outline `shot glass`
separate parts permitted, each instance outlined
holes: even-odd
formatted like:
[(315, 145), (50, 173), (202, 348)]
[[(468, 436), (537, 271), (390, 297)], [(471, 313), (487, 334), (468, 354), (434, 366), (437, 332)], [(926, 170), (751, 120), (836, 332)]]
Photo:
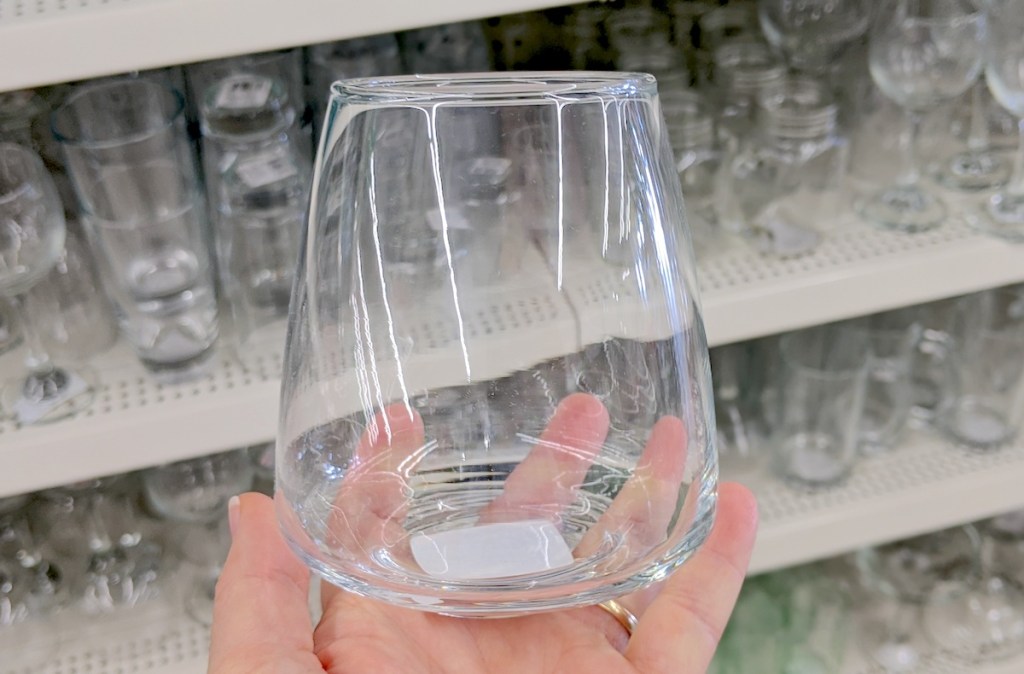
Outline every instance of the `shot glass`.
[(186, 134), (183, 96), (177, 91), (142, 77), (86, 85), (71, 94), (52, 117), (53, 130), (63, 148), (82, 214), (103, 273), (118, 310), (119, 326), (148, 370), (168, 382), (201, 373), (218, 337), (218, 320), (210, 253), (207, 245), (205, 208), (197, 178), (194, 157)]
[(857, 452), (858, 429), (863, 412), (868, 371), (868, 343), (864, 333), (847, 325), (836, 324), (785, 335), (780, 341), (782, 364), (782, 383), (778, 424), (773, 430), (773, 445), (777, 472), (788, 481), (811, 486), (829, 485), (843, 480), (853, 468)]

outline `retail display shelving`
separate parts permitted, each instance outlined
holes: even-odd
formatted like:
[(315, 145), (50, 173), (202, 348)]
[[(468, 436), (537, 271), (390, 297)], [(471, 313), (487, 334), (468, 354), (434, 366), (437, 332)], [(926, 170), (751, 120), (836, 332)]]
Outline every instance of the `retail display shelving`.
[(386, 12), (374, 4), (349, 0), (178, 0), (0, 0), (0, 59), (11, 65), (0, 73), (0, 92), (255, 52), (267, 51), (347, 38), (552, 7), (568, 3), (548, 0), (490, 0), (486, 3), (457, 0), (420, 1), (414, 0), (388, 0)]

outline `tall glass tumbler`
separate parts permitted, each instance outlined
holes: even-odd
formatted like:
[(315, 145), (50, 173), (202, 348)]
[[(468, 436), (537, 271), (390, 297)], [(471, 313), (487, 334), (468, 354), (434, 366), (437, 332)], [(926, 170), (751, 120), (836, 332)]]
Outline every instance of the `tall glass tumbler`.
[(799, 484), (817, 486), (835, 483), (845, 478), (852, 469), (857, 454), (858, 428), (864, 407), (867, 372), (867, 340), (864, 333), (841, 325), (831, 325), (786, 335), (779, 341), (783, 365), (780, 409), (772, 441), (778, 471), (784, 478)]
[(118, 311), (119, 325), (147, 369), (162, 378), (173, 380), (195, 375), (209, 358), (219, 331), (209, 249), (205, 242), (205, 208), (185, 127), (183, 98), (179, 92), (145, 79), (125, 79), (84, 86), (71, 94), (52, 117), (53, 131), (63, 146), (84, 221)]
[[(594, 604), (655, 582), (686, 561), (707, 536), (714, 508), (717, 478), (708, 358), (682, 198), (652, 76), (616, 73), (499, 73), (351, 80), (335, 84), (320, 151), (290, 318), (276, 462), (277, 508), (283, 531), (297, 553), (329, 581), (357, 593), (409, 608), (461, 616), (512, 615)], [(520, 260), (484, 282), (467, 273), (511, 240), (525, 243)], [(515, 208), (466, 208), (467, 200), (482, 199), (480, 162), (503, 167), (494, 185)], [(433, 233), (428, 254), (389, 255), (388, 244), (414, 231)], [(395, 145), (382, 141), (395, 135), (406, 139), (403, 190), (390, 189)], [(621, 232), (615, 259), (600, 254), (593, 237), (596, 230)], [(482, 233), (489, 245), (460, 245), (461, 238)], [(425, 279), (418, 286), (394, 287), (400, 277)]]

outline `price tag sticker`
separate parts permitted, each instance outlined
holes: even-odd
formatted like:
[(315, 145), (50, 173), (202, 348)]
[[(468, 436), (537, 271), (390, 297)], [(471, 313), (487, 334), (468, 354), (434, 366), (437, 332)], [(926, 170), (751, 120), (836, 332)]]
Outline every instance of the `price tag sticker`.
[(239, 162), (235, 170), (242, 182), (249, 188), (260, 188), (284, 180), (295, 177), (298, 173), (298, 167), (289, 155), (279, 152), (266, 152), (247, 157)]
[(236, 75), (224, 79), (219, 85), (215, 99), (216, 107), (224, 109), (249, 109), (262, 107), (268, 102), (273, 83), (270, 78), (254, 75)]
[(77, 375), (71, 372), (64, 371), (63, 373), (67, 378), (66, 387), (53, 397), (38, 401), (21, 398), (12, 408), (12, 412), (20, 424), (27, 425), (35, 423), (73, 398), (85, 392), (88, 388), (87, 382)]

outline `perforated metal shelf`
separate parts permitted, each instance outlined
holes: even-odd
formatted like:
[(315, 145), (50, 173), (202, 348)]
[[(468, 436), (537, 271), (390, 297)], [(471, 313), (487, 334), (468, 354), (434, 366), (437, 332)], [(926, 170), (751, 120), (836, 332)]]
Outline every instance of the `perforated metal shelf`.
[(765, 468), (743, 475), (731, 475), (724, 469), (723, 479), (737, 479), (749, 485), (757, 494), (761, 516), (761, 526), (751, 566), (752, 574), (822, 559), (862, 547), (891, 541), (990, 516), (1024, 506), (1024, 448), (1016, 447), (980, 452), (954, 447), (938, 436), (923, 431), (912, 433), (898, 449), (887, 455), (861, 459), (850, 476), (842, 485), (814, 490), (782, 483)]

